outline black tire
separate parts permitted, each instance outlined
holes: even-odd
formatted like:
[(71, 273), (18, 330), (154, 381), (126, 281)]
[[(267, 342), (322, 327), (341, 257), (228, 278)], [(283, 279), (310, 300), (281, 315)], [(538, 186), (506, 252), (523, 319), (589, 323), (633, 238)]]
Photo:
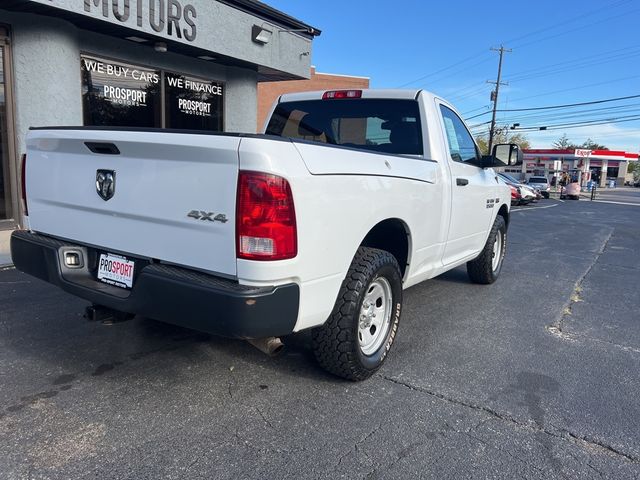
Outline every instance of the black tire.
[[(506, 251), (506, 224), (502, 216), (498, 215), (495, 220), (486, 243), (480, 255), (471, 261), (467, 262), (467, 272), (469, 277), (472, 282), (480, 284), (491, 284), (496, 281), (500, 273)], [(498, 236), (501, 236), (501, 247), (498, 253), (500, 257), (495, 269), (493, 264), (494, 256), (494, 248)]]
[[(332, 374), (353, 381), (361, 381), (370, 377), (381, 367), (396, 336), (402, 305), (402, 280), (400, 270), (395, 257), (388, 252), (374, 248), (360, 247), (355, 256), (346, 277), (343, 281), (333, 311), (325, 324), (312, 332), (312, 344), (315, 357), (321, 366)], [(361, 349), (359, 338), (359, 325), (361, 309), (366, 296), (371, 286), (381, 278), (388, 282), (392, 299), (390, 303), (388, 330), (383, 340), (378, 349), (366, 356)]]

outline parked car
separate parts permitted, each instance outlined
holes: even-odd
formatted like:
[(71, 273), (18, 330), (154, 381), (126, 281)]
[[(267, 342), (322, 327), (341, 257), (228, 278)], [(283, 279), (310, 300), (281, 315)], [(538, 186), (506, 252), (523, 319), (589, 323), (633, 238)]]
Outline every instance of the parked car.
[(528, 185), (539, 189), (543, 197), (548, 199), (550, 195), (551, 187), (549, 182), (547, 178), (543, 176), (531, 176), (527, 182)]
[[(496, 182), (493, 167), (522, 163), (522, 153), (515, 144), (495, 145), (492, 155), (481, 157), (472, 135), (452, 105), (424, 90), (343, 90), (285, 94), (276, 101), (265, 135), (100, 127), (42, 127), (29, 131), (22, 179), (26, 229), (12, 233), (11, 248), (15, 267), (94, 304), (92, 311), (137, 314), (224, 336), (252, 340), (266, 350), (279, 343), (279, 337), (311, 329), (311, 345), (318, 363), (333, 374), (355, 381), (367, 379), (380, 368), (394, 342), (403, 309), (403, 289), (465, 264), (471, 281), (483, 284), (495, 283), (501, 270), (506, 246), (510, 190)], [(486, 295), (500, 295), (500, 288), (486, 291)]]
[(533, 189), (536, 196), (536, 202), (541, 199), (544, 198), (540, 189), (536, 187), (530, 186)]
[(517, 188), (520, 195), (521, 196), (519, 205), (525, 205), (530, 203), (534, 201), (536, 197), (535, 192), (529, 187), (521, 183), (514, 178), (509, 175), (502, 172), (498, 172), (497, 174), (507, 185), (511, 185)]
[(514, 206), (520, 205), (522, 198), (519, 188), (511, 184), (507, 184), (501, 177), (497, 177), (499, 183), (506, 185), (509, 187), (511, 194), (511, 205)]

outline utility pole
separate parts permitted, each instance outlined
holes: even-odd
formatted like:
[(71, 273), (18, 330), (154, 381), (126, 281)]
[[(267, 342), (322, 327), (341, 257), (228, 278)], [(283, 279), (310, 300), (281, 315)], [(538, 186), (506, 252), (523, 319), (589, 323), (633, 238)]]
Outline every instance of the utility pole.
[(488, 148), (488, 154), (491, 154), (493, 143), (493, 139), (495, 132), (496, 111), (498, 103), (499, 87), (502, 85), (508, 85), (508, 83), (501, 83), (501, 73), (503, 58), (503, 54), (506, 52), (511, 53), (512, 49), (506, 49), (501, 45), (499, 49), (492, 47), (490, 50), (499, 52), (499, 61), (497, 79), (495, 82), (491, 81), (487, 81), (487, 83), (494, 84), (496, 89), (491, 92), (491, 99), (493, 102), (493, 108), (491, 124), (489, 133)]

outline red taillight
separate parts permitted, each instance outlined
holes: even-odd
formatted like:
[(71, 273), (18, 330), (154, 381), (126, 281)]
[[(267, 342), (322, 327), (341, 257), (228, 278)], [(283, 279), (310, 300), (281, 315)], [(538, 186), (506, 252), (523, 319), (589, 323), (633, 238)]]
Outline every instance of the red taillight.
[(237, 197), (237, 258), (256, 260), (280, 260), (292, 258), (297, 255), (297, 239), (296, 222), (293, 197), (289, 183), (284, 178), (264, 173), (245, 171), (241, 171), (239, 175)]
[(517, 188), (511, 185), (509, 185), (509, 186), (511, 190), (511, 198), (514, 199), (519, 199), (521, 196)]
[(21, 194), (23, 203), (24, 215), (28, 216), (27, 196), (26, 193), (26, 158), (27, 160), (26, 154), (23, 154), (21, 160)]
[(335, 91), (326, 91), (323, 95), (322, 100), (332, 99), (344, 99), (361, 98), (362, 94), (362, 90), (339, 90)]

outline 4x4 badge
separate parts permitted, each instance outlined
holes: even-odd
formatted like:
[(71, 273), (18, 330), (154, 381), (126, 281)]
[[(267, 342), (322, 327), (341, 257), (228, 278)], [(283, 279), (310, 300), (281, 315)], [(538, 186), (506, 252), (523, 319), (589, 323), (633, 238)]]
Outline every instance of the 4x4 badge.
[(103, 200), (108, 201), (114, 196), (115, 192), (115, 178), (116, 172), (112, 170), (97, 170), (96, 177), (96, 189), (98, 194)]

